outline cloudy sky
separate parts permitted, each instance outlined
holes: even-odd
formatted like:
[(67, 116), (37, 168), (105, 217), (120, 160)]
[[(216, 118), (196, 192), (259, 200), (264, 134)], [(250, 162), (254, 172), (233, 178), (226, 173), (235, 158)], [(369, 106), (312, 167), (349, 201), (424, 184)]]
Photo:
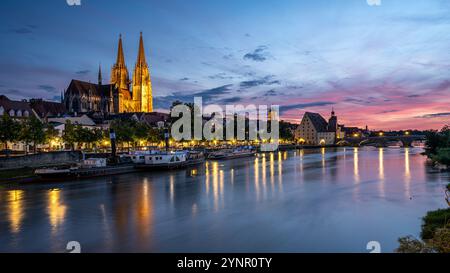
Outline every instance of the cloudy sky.
[(450, 0), (382, 0), (380, 6), (369, 6), (366, 0), (279, 0), (234, 0), (146, 1), (81, 0), (81, 6), (68, 6), (65, 0), (3, 0), (0, 12), (0, 93), (15, 99), (41, 97), (51, 100), (57, 100), (72, 78), (96, 82), (98, 66), (102, 65), (104, 78), (109, 80), (109, 71), (115, 60), (119, 33), (123, 34), (126, 63), (131, 74), (137, 57), (139, 32), (143, 31), (147, 57), (150, 67), (156, 108), (165, 109), (175, 99), (190, 101), (194, 95), (201, 95), (206, 103), (233, 104), (243, 103), (280, 104), (283, 119), (299, 121), (305, 111), (321, 112), (327, 118), (333, 106), (342, 124), (387, 129), (438, 129), (450, 121)]

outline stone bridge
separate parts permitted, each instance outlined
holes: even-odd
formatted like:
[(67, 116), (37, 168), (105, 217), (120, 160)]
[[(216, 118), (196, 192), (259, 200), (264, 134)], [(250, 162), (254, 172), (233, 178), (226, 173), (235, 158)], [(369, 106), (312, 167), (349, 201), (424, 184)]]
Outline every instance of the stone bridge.
[(341, 140), (336, 144), (341, 145), (364, 146), (368, 146), (368, 145), (380, 147), (387, 147), (389, 142), (397, 141), (401, 142), (403, 147), (412, 147), (412, 143), (415, 141), (425, 141), (425, 135), (400, 135), (398, 136), (385, 136), (363, 137), (347, 137)]

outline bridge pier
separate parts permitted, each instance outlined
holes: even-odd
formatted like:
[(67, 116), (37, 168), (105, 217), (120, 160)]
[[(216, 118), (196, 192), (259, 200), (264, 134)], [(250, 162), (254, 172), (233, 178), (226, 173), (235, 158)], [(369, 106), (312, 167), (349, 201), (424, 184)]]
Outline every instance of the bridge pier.
[(402, 146), (405, 148), (409, 148), (413, 147), (412, 144), (412, 140), (406, 139), (403, 140), (402, 138), (401, 143), (402, 141)]

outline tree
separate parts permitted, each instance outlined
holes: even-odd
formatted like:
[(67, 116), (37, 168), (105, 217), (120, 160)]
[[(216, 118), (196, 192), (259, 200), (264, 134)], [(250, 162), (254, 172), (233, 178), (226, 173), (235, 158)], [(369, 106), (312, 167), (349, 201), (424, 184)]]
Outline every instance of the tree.
[(147, 137), (147, 141), (151, 142), (152, 143), (158, 143), (164, 140), (164, 130), (161, 128), (149, 128)]
[(114, 129), (116, 136), (116, 140), (117, 142), (122, 144), (123, 146), (123, 143), (129, 143), (133, 142), (133, 130), (137, 122), (134, 120), (128, 120), (116, 119), (118, 120), (114, 120), (111, 124), (111, 128)]
[(56, 129), (56, 128), (49, 124), (46, 124), (45, 127), (45, 143), (49, 143), (50, 142), (54, 139), (58, 137), (59, 137), (59, 130)]
[(70, 145), (72, 151), (74, 151), (74, 145), (77, 140), (76, 130), (75, 129), (75, 125), (73, 125), (69, 119), (68, 121), (67, 119), (62, 137), (62, 138), (64, 142)]
[(133, 125), (133, 139), (135, 144), (143, 140), (147, 140), (149, 132), (149, 128), (146, 124), (137, 122), (134, 124)]
[(426, 133), (426, 143), (427, 151), (431, 154), (436, 154), (439, 148), (450, 148), (450, 127), (446, 126), (439, 132), (434, 131)]
[(23, 124), (19, 133), (19, 139), (23, 141), (27, 144), (32, 142), (33, 144), (33, 149), (34, 153), (36, 153), (37, 147), (37, 145), (44, 143), (46, 138), (45, 131), (45, 127), (43, 123), (36, 117), (32, 116), (26, 120)]
[(6, 151), (7, 149), (8, 151), (8, 147), (7, 143), (16, 141), (19, 139), (20, 125), (17, 121), (13, 120), (10, 116), (5, 113), (1, 119), (0, 120), (0, 143), (4, 143)]

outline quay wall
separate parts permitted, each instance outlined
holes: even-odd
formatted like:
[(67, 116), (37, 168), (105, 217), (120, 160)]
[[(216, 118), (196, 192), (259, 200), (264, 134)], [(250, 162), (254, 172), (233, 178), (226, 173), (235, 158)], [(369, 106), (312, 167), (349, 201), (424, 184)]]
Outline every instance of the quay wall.
[(82, 159), (82, 153), (78, 151), (60, 151), (56, 152), (41, 153), (30, 155), (8, 157), (0, 157), (0, 171), (5, 170), (10, 170), (24, 168), (26, 167), (31, 168), (37, 168), (42, 167), (55, 166), (65, 164), (71, 164), (80, 162)]

